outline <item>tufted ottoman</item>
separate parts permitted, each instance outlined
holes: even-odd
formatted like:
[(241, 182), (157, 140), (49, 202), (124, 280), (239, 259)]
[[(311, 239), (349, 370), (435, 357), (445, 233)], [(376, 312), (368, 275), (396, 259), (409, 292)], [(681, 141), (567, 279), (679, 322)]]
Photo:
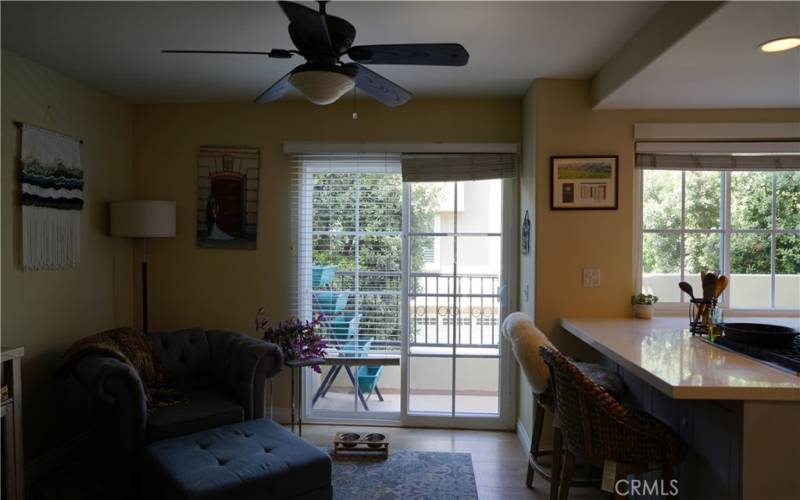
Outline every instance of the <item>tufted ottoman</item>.
[(186, 499), (266, 500), (270, 499), (331, 499), (331, 460), (327, 454), (299, 438), (271, 420), (256, 419), (149, 444), (144, 450), (143, 467), (142, 498), (147, 500)]

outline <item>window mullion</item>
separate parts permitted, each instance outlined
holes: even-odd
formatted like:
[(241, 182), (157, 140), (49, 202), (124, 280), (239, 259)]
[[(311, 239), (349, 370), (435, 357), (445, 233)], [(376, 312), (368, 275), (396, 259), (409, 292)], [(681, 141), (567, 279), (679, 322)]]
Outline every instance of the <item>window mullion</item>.
[[(686, 225), (686, 171), (681, 171), (681, 214), (680, 237), (680, 280), (685, 282), (685, 261), (686, 253), (685, 249)], [(683, 294), (680, 294), (680, 302), (684, 302)]]
[[(354, 301), (354, 317), (358, 318), (360, 310), (360, 279), (360, 267), (361, 263), (360, 254), (360, 232), (361, 174), (355, 174), (355, 187), (354, 191), (355, 197), (355, 223), (354, 250), (355, 254), (354, 263), (354, 279), (353, 288), (355, 292)], [(357, 353), (360, 347), (359, 333), (361, 329), (360, 327), (355, 329), (354, 338)], [(356, 411), (358, 407), (358, 398), (356, 393), (354, 400)]]
[(774, 309), (776, 302), (776, 243), (777, 207), (776, 190), (777, 184), (776, 179), (777, 175), (774, 171), (771, 176), (772, 180), (771, 197), (771, 208), (770, 259), (771, 281), (771, 299), (770, 304)]
[[(723, 197), (721, 205), (721, 224), (723, 231), (721, 246), (722, 254), (722, 273), (730, 278), (731, 274), (731, 241), (732, 235), (731, 212), (731, 171), (724, 171), (722, 174), (722, 180), (723, 184), (721, 192)], [(729, 307), (730, 303), (730, 288), (723, 293), (722, 306)]]

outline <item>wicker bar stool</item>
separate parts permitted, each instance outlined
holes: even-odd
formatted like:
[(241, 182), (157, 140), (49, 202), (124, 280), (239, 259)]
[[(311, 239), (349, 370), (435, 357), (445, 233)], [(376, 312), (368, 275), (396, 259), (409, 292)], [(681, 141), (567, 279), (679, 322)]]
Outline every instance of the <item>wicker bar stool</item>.
[[(589, 378), (573, 363), (551, 347), (543, 346), (539, 350), (546, 364), (550, 367), (555, 413), (560, 422), (564, 448), (564, 458), (559, 489), (559, 499), (568, 499), (574, 461), (577, 455), (587, 462), (604, 467), (602, 490), (614, 493), (616, 498), (625, 498), (615, 492), (615, 483), (628, 475), (661, 469), (665, 483), (673, 478), (673, 466), (678, 464), (686, 455), (686, 448), (672, 430), (654, 417), (624, 406), (604, 389)], [(555, 450), (556, 457), (561, 454)]]
[[(532, 488), (534, 476), (536, 472), (550, 484), (550, 496), (552, 500), (557, 498), (561, 459), (560, 453), (554, 456), (554, 449), (561, 450), (562, 439), (558, 419), (554, 417), (553, 426), (553, 449), (541, 449), (541, 439), (546, 411), (555, 416), (550, 379), (550, 370), (539, 353), (539, 347), (546, 346), (556, 349), (547, 338), (524, 313), (516, 312), (509, 315), (503, 323), (503, 335), (511, 344), (514, 354), (524, 373), (532, 389), (533, 401), (533, 425), (526, 480), (527, 487)], [(576, 363), (591, 378), (608, 389), (612, 393), (619, 394), (622, 389), (622, 383), (616, 375), (599, 366), (586, 363)], [(573, 479), (571, 485), (580, 487), (600, 485), (600, 481), (591, 479)], [(550, 468), (541, 462), (539, 458), (553, 456)]]

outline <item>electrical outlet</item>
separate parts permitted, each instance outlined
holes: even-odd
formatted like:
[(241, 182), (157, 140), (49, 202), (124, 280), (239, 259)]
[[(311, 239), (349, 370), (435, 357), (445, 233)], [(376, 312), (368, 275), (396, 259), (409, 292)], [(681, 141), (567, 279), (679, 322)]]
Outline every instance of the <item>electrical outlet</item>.
[(584, 288), (593, 288), (600, 287), (600, 268), (584, 268), (582, 274), (583, 278), (582, 282)]

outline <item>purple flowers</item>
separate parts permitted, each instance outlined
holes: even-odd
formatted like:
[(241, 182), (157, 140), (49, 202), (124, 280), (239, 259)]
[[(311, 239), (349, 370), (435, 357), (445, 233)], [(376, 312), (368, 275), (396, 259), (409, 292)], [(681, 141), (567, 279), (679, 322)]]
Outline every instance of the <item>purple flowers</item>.
[[(326, 342), (321, 336), (315, 333), (315, 329), (319, 326), (323, 317), (321, 314), (312, 321), (304, 321), (294, 318), (281, 322), (276, 326), (268, 326), (270, 319), (262, 305), (258, 310), (255, 321), (256, 331), (263, 334), (263, 340), (277, 344), (283, 351), (286, 360), (301, 360), (325, 357)], [(322, 372), (319, 365), (311, 366), (317, 374)]]

